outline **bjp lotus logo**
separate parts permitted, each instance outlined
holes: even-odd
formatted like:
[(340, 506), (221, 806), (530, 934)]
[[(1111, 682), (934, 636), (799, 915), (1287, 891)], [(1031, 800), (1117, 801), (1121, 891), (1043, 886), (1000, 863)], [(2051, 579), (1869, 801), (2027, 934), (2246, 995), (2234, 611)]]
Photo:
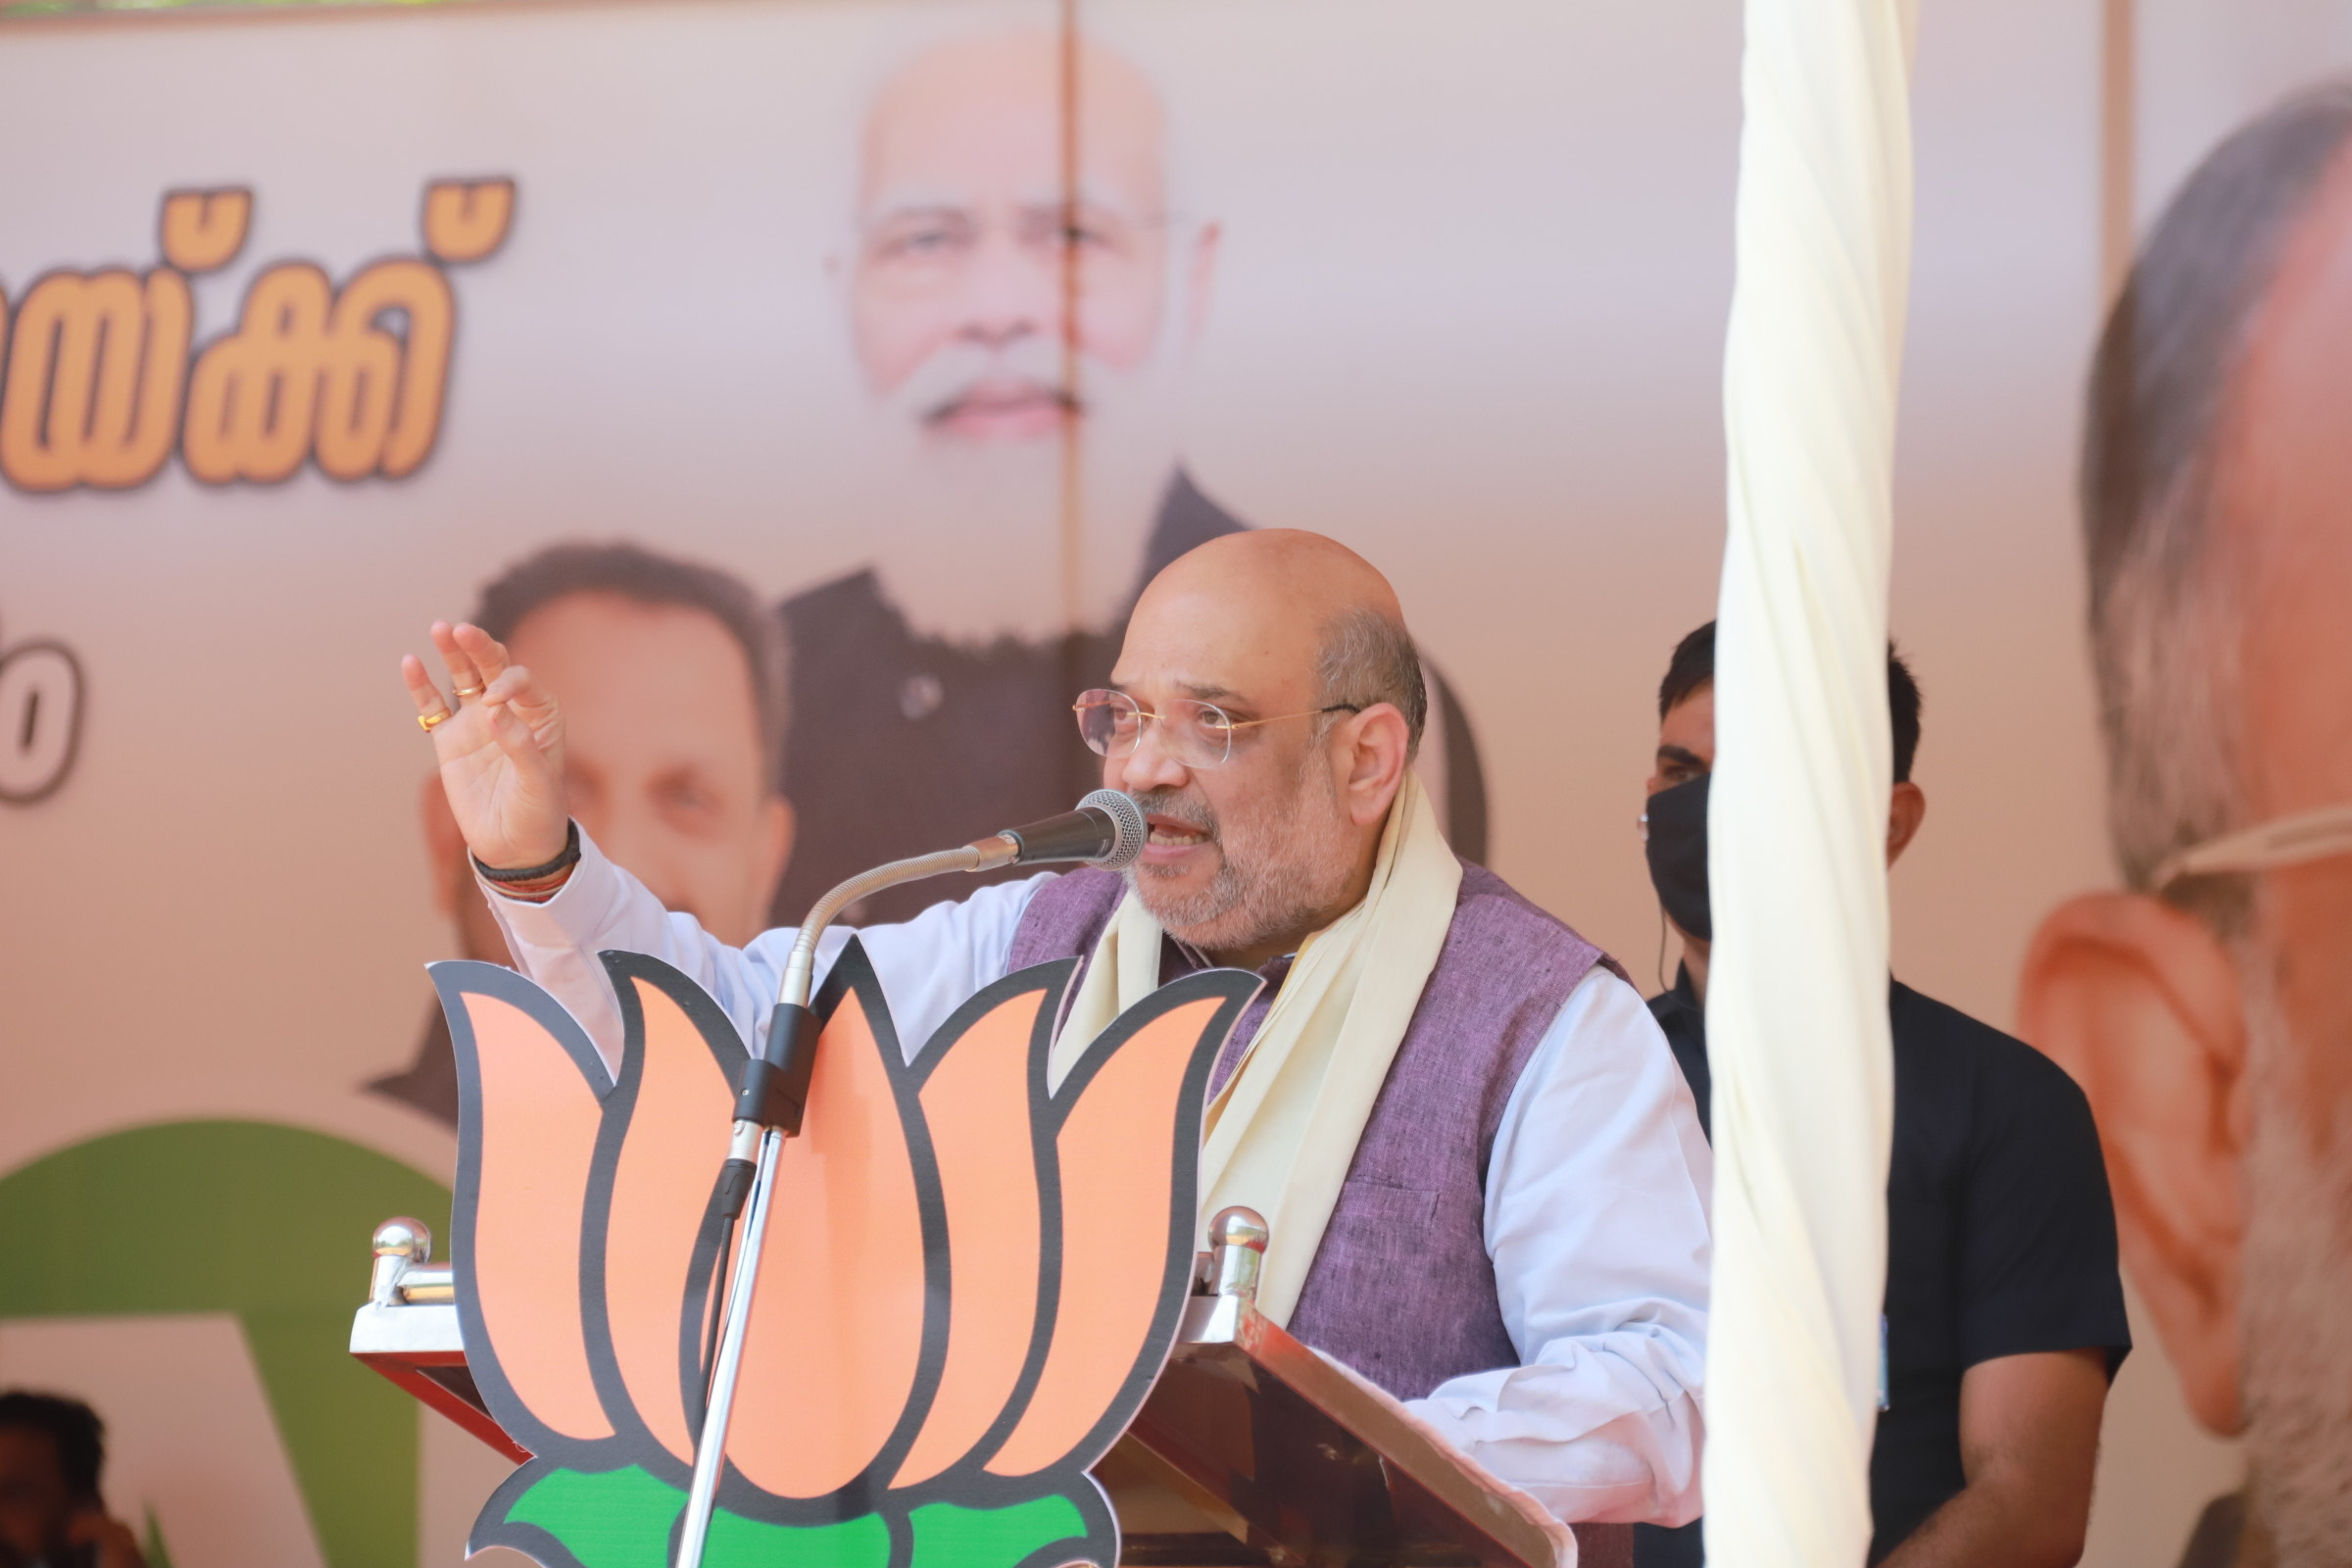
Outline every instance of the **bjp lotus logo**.
[[(1187, 1288), (1196, 1212), (1196, 1154), (1208, 1066), (1255, 983), (1229, 971), (1186, 976), (1123, 1014), (1049, 1091), (1046, 1056), (1072, 962), (1031, 967), (989, 986), (962, 1005), (909, 1064), (867, 958), (853, 940), (815, 1004), (825, 1022), (804, 1131), (782, 1157), (707, 1563), (842, 1568), (1034, 1568), (1117, 1562), (1117, 1523), (1087, 1471), (1126, 1426), (1168, 1353)], [(639, 955), (605, 955), (626, 1026), (617, 1082), (561, 1005), (511, 970), (466, 961), (433, 966), (461, 1064), (461, 1157), (454, 1217), (460, 1310), (472, 1371), (493, 1414), (534, 1455), (485, 1505), (469, 1544), (514, 1546), (551, 1568), (659, 1568), (669, 1560), (703, 1411), (705, 1344), (719, 1263), (705, 1205), (724, 1149), (743, 1044), (717, 1004), (680, 972)]]

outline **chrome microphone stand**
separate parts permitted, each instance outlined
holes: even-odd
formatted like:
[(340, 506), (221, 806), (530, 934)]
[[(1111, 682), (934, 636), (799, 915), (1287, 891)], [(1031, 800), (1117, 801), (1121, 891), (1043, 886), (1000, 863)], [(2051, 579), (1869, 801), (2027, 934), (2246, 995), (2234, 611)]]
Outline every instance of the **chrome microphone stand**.
[[(960, 847), (895, 861), (859, 874), (833, 888), (811, 908), (791, 949), (760, 1054), (747, 1063), (739, 1091), (721, 1191), (749, 1170), (748, 1205), (734, 1270), (727, 1284), (719, 1348), (710, 1370), (710, 1388), (674, 1568), (701, 1568), (713, 1509), (778, 1163), (786, 1139), (800, 1134), (821, 1024), (809, 1008), (816, 945), (835, 918), (857, 901), (892, 887), (953, 872), (980, 872), (1022, 861), (1078, 857), (1028, 853), (1017, 829)], [(1146, 833), (1142, 812), (1129, 796), (1100, 789), (1079, 804), (1109, 818), (1114, 840), (1109, 852), (1086, 858), (1098, 864), (1122, 867), (1140, 855)]]

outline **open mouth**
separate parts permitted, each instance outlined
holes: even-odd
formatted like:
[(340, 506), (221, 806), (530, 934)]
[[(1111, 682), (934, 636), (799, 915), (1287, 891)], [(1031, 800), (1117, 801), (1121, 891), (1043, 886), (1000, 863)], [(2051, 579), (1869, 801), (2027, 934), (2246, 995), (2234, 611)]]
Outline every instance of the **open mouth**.
[(1208, 829), (1170, 815), (1152, 813), (1146, 816), (1148, 835), (1144, 858), (1149, 862), (1167, 863), (1213, 843), (1213, 835)]

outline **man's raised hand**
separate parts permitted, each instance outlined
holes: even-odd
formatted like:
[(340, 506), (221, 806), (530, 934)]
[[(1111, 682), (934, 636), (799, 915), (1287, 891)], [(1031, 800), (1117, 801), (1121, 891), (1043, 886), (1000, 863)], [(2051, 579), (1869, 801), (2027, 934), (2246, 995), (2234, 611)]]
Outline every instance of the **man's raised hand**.
[(510, 663), (505, 647), (475, 625), (435, 622), (429, 630), (456, 693), (448, 698), (439, 691), (420, 659), (404, 656), (401, 672), (435, 747), (441, 778), (454, 816), (472, 855), (486, 866), (507, 869), (543, 865), (565, 851), (569, 817), (564, 781), (563, 727), (559, 706), (523, 666)]

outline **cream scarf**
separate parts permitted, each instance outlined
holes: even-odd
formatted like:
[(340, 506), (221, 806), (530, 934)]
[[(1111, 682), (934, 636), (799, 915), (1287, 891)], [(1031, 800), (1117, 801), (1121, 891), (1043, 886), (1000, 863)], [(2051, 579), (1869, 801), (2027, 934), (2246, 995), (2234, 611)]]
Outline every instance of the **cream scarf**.
[[(1247, 1054), (1206, 1113), (1200, 1170), (1201, 1221), (1229, 1204), (1245, 1203), (1267, 1218), (1271, 1238), (1258, 1292), (1258, 1308), (1278, 1324), (1288, 1324), (1330, 1218), (1362, 1131), (1450, 927), (1462, 872), (1424, 791), (1409, 769), (1386, 822), (1368, 893), (1356, 906), (1306, 940)], [(1049, 1062), (1055, 1083), (1111, 1019), (1158, 987), (1163, 933), (1131, 887), (1102, 938)]]

